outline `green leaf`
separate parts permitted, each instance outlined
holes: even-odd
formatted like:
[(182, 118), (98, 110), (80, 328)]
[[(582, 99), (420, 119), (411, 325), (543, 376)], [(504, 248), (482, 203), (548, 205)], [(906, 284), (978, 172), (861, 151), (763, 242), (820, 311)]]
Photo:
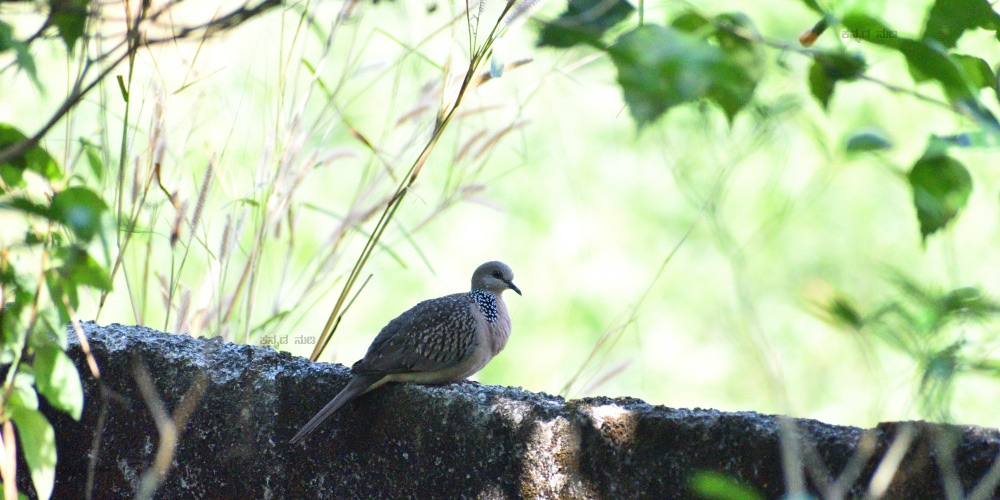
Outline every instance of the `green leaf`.
[[(36, 145), (17, 158), (13, 159), (10, 163), (0, 164), (0, 173), (9, 185), (20, 185), (22, 172), (27, 169), (33, 170), (50, 180), (57, 180), (62, 177), (62, 173), (55, 161), (46, 150)], [(27, 140), (26, 136), (17, 129), (5, 123), (0, 123), (0, 150)]]
[(43, 89), (43, 85), (38, 77), (36, 64), (28, 49), (28, 44), (21, 42), (17, 42), (13, 45), (16, 55), (15, 61), (19, 68), (25, 71), (37, 89)]
[(868, 130), (855, 133), (849, 137), (847, 142), (846, 149), (847, 152), (865, 152), (882, 150), (891, 148), (892, 144), (880, 131)]
[(996, 78), (992, 70), (987, 62), (980, 58), (972, 56), (959, 54), (949, 54), (949, 58), (956, 64), (964, 77), (964, 80), (976, 88), (989, 88), (994, 86)]
[(52, 218), (52, 213), (50, 207), (43, 205), (37, 204), (25, 198), (17, 197), (12, 197), (0, 203), (0, 208), (20, 211), (29, 214), (41, 216), (50, 219)]
[(83, 35), (85, 28), (88, 15), (87, 9), (88, 5), (88, 0), (50, 0), (51, 13), (49, 22), (56, 27), (60, 37), (62, 38), (67, 48), (68, 52), (72, 53), (76, 41)]
[(19, 169), (8, 163), (6, 164), (0, 164), (0, 177), (7, 186), (21, 186), (23, 182), (23, 169)]
[(107, 211), (107, 207), (103, 200), (95, 193), (89, 189), (82, 187), (71, 187), (57, 193), (53, 197), (51, 205), (53, 218), (72, 230), (76, 236), (85, 242), (89, 242), (102, 228), (102, 217)]
[(763, 500), (764, 496), (751, 487), (740, 482), (735, 479), (720, 473), (712, 471), (698, 471), (693, 476), (690, 485), (694, 493), (701, 498), (724, 500)]
[(8, 50), (12, 50), (15, 42), (12, 26), (6, 22), (0, 21), (0, 53), (4, 52)]
[(909, 182), (913, 190), (914, 204), (916, 209), (923, 241), (930, 235), (943, 228), (954, 219), (967, 203), (973, 187), (971, 176), (961, 163), (947, 155), (940, 146), (933, 144), (937, 140), (933, 138), (922, 158), (917, 161), (908, 175)]
[(17, 430), (25, 460), (28, 466), (33, 485), (40, 499), (49, 499), (53, 489), (57, 456), (54, 431), (48, 420), (35, 408), (28, 408), (15, 403), (16, 399), (11, 398), (11, 416)]
[(864, 318), (853, 304), (848, 298), (838, 296), (831, 301), (826, 307), (826, 311), (832, 319), (855, 330), (861, 330), (864, 326)]
[(861, 54), (844, 52), (830, 52), (815, 54), (814, 62), (810, 69), (809, 78), (810, 92), (823, 105), (824, 109), (828, 108), (830, 99), (838, 81), (854, 81), (863, 74), (867, 67), (866, 61)]
[(817, 53), (814, 60), (819, 63), (828, 77), (836, 81), (844, 80), (849, 81), (855, 80), (864, 74), (867, 68), (867, 64), (864, 58), (860, 53), (839, 52)]
[(731, 64), (727, 59), (716, 68), (712, 87), (707, 96), (722, 108), (727, 120), (732, 123), (737, 113), (749, 104), (753, 97), (753, 93), (757, 86), (757, 81), (753, 75), (748, 74), (748, 69), (737, 64)]
[(825, 14), (824, 10), (820, 6), (816, 0), (802, 0), (803, 4), (810, 9), (820, 14)]
[(53, 253), (55, 258), (62, 262), (58, 267), (61, 277), (74, 285), (86, 285), (104, 291), (110, 291), (112, 285), (109, 275), (101, 265), (89, 255), (85, 249), (75, 246), (57, 248)]
[(1000, 305), (988, 298), (977, 287), (962, 287), (950, 291), (940, 296), (937, 300), (937, 306), (942, 316), (963, 318), (968, 317), (986, 317), (997, 314), (1000, 310)]
[(847, 32), (842, 32), (842, 37), (849, 38), (860, 41), (864, 41), (878, 45), (892, 48), (896, 48), (901, 40), (897, 35), (895, 30), (891, 30), (880, 21), (865, 14), (857, 12), (851, 12), (843, 18), (842, 23)]
[(765, 62), (757, 44), (733, 33), (757, 32), (749, 18), (742, 14), (722, 14), (716, 18), (716, 22), (724, 28), (717, 30), (714, 37), (722, 51), (724, 56), (713, 71), (713, 84), (708, 97), (720, 105), (731, 123), (737, 112), (751, 101), (757, 84), (763, 76)]
[(108, 273), (82, 248), (74, 246), (56, 247), (52, 254), (56, 265), (45, 272), (45, 281), (59, 316), (60, 321), (65, 325), (71, 318), (65, 302), (74, 308), (78, 307), (79, 301), (78, 287), (83, 286), (88, 286), (105, 291), (111, 291), (112, 284)]
[(727, 58), (713, 70), (713, 85), (707, 96), (713, 101), (717, 103), (722, 109), (730, 123), (732, 122), (738, 112), (751, 102), (758, 80), (751, 74), (749, 69), (739, 64), (735, 64)]
[(79, 306), (79, 296), (74, 282), (63, 277), (60, 269), (49, 269), (45, 274), (45, 281), (50, 295), (53, 299), (54, 304), (58, 313), (60, 323), (65, 324), (71, 320), (70, 312), (66, 305), (67, 302), (74, 309)]
[(739, 31), (754, 31), (750, 21), (742, 15), (727, 14), (717, 17), (717, 23), (723, 27), (709, 34), (716, 41), (716, 45), (677, 28), (648, 24), (632, 30), (620, 36), (608, 50), (618, 70), (618, 81), (623, 89), (625, 100), (633, 117), (640, 129), (656, 119), (672, 106), (704, 98), (717, 102), (731, 122), (735, 115), (750, 102), (757, 84), (762, 75), (762, 58), (755, 44), (733, 34)]
[(937, 137), (942, 141), (946, 142), (950, 145), (966, 148), (995, 148), (1000, 146), (1000, 135), (995, 130), (985, 129), (974, 131)]
[(835, 87), (836, 81), (828, 76), (821, 63), (815, 60), (809, 70), (809, 85), (811, 94), (820, 102), (824, 109), (827, 109)]
[(1000, 123), (992, 113), (979, 100), (974, 97), (968, 97), (955, 100), (952, 104), (958, 112), (972, 119), (980, 125), (995, 133), (1000, 133)]
[(56, 459), (56, 453), (54, 431), (48, 421), (38, 410), (38, 399), (34, 386), (35, 379), (27, 366), (22, 365), (15, 377), (8, 405), (9, 415), (13, 421), (22, 445), (21, 447), (36, 491), (39, 497), (45, 499), (50, 498), (53, 487)]
[(963, 363), (960, 356), (960, 351), (964, 342), (960, 340), (937, 352), (921, 355), (918, 359), (923, 368), (923, 372), (919, 388), (919, 393), (922, 413), (931, 418), (944, 421), (951, 419), (950, 408), (954, 393), (955, 379), (960, 367)]
[(706, 26), (710, 25), (710, 20), (704, 16), (696, 12), (688, 10), (678, 16), (671, 22), (671, 26), (685, 32), (692, 33), (702, 29)]
[(676, 29), (652, 24), (648, 24), (622, 34), (608, 50), (618, 71), (618, 82), (622, 87), (626, 103), (639, 128), (655, 120), (671, 107), (704, 97), (712, 90), (718, 66), (723, 58), (721, 50), (697, 38)]
[(938, 45), (908, 39), (899, 39), (898, 49), (906, 59), (911, 72), (917, 72), (914, 78), (918, 81), (929, 78), (939, 82), (948, 98), (953, 101), (964, 98), (970, 98), (974, 97), (971, 87), (965, 80), (959, 68)]
[(35, 349), (35, 357), (32, 364), (34, 369), (39, 393), (46, 398), (50, 405), (68, 414), (78, 422), (82, 414), (83, 404), (83, 393), (82, 386), (77, 369), (68, 356), (56, 344), (49, 342), (43, 347)]
[(1000, 377), (1000, 361), (991, 359), (982, 359), (969, 362), (968, 365), (969, 371), (976, 372), (993, 377)]
[(37, 322), (32, 334), (28, 339), (29, 346), (33, 349), (44, 348), (53, 344), (59, 347), (64, 351), (68, 348), (66, 325), (61, 325), (56, 329), (49, 320), (49, 317), (43, 317), (41, 321)]
[(119, 74), (116, 78), (119, 85), (119, 89), (122, 96), (124, 102), (129, 103), (129, 94), (128, 89), (121, 74)]
[(15, 62), (19, 68), (25, 71), (29, 76), (37, 88), (42, 89), (41, 83), (38, 79), (36, 66), (25, 42), (14, 39), (13, 27), (6, 23), (0, 20), (0, 53), (10, 50), (15, 50)]
[(601, 38), (607, 30), (628, 18), (635, 9), (630, 3), (624, 0), (569, 0), (566, 11), (557, 18), (545, 24), (540, 35), (538, 46), (549, 46), (559, 48), (566, 48), (582, 43), (602, 48)]
[(86, 154), (87, 160), (92, 172), (97, 180), (102, 180), (104, 175), (105, 169), (103, 158), (101, 154), (101, 147), (85, 139), (81, 138), (80, 140), (81, 146)]
[(14, 353), (20, 351), (25, 333), (21, 321), (22, 316), (26, 308), (33, 303), (34, 294), (32, 289), (24, 286), (18, 278), (11, 266), (7, 266), (7, 270), (0, 272), (0, 280), (4, 285), (4, 289), (8, 291), (7, 303), (0, 311), (0, 364), (12, 364)]
[(19, 370), (14, 377), (13, 388), (9, 401), (9, 405), (11, 409), (17, 407), (32, 410), (37, 410), (38, 406), (38, 398), (34, 386), (35, 380), (33, 375), (29, 370), (24, 370), (24, 365), (20, 365)]
[(907, 62), (909, 70), (915, 81), (919, 82), (931, 79), (939, 83), (948, 99), (959, 112), (975, 120), (984, 126), (1000, 130), (1000, 124), (990, 111), (980, 103), (974, 90), (982, 75), (977, 75), (970, 79), (966, 77), (965, 70), (960, 68), (959, 63), (948, 56), (944, 46), (934, 39), (914, 40), (896, 36), (895, 31), (889, 30), (881, 22), (866, 15), (854, 13), (844, 17), (843, 24), (852, 36), (872, 43), (899, 51)]
[(967, 29), (980, 28), (996, 32), (1000, 26), (1000, 16), (992, 8), (988, 0), (936, 0), (928, 15), (924, 31), (923, 38), (929, 40), (935, 40), (948, 48), (954, 48), (957, 41)]

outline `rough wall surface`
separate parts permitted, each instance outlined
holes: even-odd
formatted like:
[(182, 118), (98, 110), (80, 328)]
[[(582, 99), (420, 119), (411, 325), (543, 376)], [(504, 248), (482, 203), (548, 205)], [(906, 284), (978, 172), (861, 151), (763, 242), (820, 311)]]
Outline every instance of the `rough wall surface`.
[[(288, 445), (288, 439), (346, 383), (349, 370), (341, 365), (314, 363), (263, 347), (239, 345), (163, 333), (140, 327), (83, 325), (102, 375), (100, 382), (90, 375), (78, 342), (69, 349), (84, 381), (86, 407), (80, 423), (47, 407), (45, 412), (55, 428), (59, 457), (54, 498), (84, 498), (91, 477), (93, 498), (125, 498), (134, 496), (142, 477), (154, 460), (160, 440), (154, 420), (136, 382), (135, 365), (144, 365), (168, 413), (182, 413), (195, 385), (204, 390), (180, 435), (168, 474), (157, 491), (156, 498), (279, 498), (410, 497), (691, 498), (690, 479), (698, 471), (715, 471), (741, 482), (772, 499), (788, 492), (789, 485), (801, 484), (814, 494), (860, 496), (873, 487), (892, 498), (942, 498), (948, 489), (992, 495), (1000, 470), (987, 473), (1000, 449), (1000, 433), (992, 429), (891, 422), (870, 430), (743, 412), (671, 409), (632, 399), (593, 398), (572, 400), (511, 388), (465, 383), (434, 387), (390, 384), (348, 404), (298, 446)], [(883, 458), (894, 442), (901, 451), (898, 469)], [(23, 491), (29, 489), (24, 468), (17, 474)]]

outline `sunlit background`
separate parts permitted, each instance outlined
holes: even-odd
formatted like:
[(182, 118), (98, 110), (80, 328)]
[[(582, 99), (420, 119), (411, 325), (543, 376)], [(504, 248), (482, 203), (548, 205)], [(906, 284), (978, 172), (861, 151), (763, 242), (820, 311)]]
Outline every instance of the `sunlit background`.
[[(840, 84), (826, 113), (808, 93), (808, 58), (775, 49), (767, 52), (768, 76), (756, 92), (756, 110), (742, 112), (731, 126), (712, 104), (680, 106), (640, 133), (625, 108), (612, 62), (594, 49), (537, 49), (537, 24), (530, 19), (508, 31), (501, 44), (504, 62), (532, 59), (473, 89), (396, 215), (361, 277), (372, 276), (353, 302), (322, 360), (349, 364), (359, 359), (382, 325), (421, 299), (467, 290), (473, 268), (487, 260), (501, 259), (512, 267), (524, 297), (506, 293), (514, 330), (506, 350), (478, 375), (478, 381), (573, 397), (600, 395), (637, 397), (657, 405), (782, 413), (857, 426), (921, 417), (915, 397), (920, 375), (911, 361), (876, 340), (824, 323), (814, 307), (843, 292), (864, 309), (897, 293), (889, 278), (899, 271), (934, 289), (976, 286), (993, 293), (998, 282), (998, 173), (988, 152), (957, 152), (975, 179), (973, 198), (953, 227), (922, 244), (905, 173), (922, 152), (929, 133), (949, 134), (964, 125), (956, 114), (867, 82)], [(438, 107), (452, 99), (468, 63), (470, 39), (462, 1), (406, 1), (359, 4), (331, 37), (342, 2), (289, 5), (217, 37), (144, 49), (135, 61), (126, 144), (129, 173), (163, 148), (162, 181), (193, 209), (211, 156), (218, 161), (201, 224), (179, 273), (188, 234), (172, 249), (169, 239), (175, 210), (156, 188), (99, 322), (134, 324), (258, 344), (268, 337), (295, 355), (309, 356), (312, 345), (295, 345), (296, 336), (318, 336), (379, 212), (338, 245), (323, 280), (302, 295), (357, 193), (371, 187), (363, 207), (388, 196), (427, 143)], [(65, 137), (106, 137), (110, 166), (101, 183), (108, 198), (114, 194), (125, 107), (115, 76), (129, 74), (125, 64), (44, 142), (50, 151), (75, 153)], [(766, 38), (794, 46), (800, 32), (817, 22), (813, 13), (795, 1), (739, 2), (701, 2), (703, 12), (743, 11)], [(61, 99), (68, 79), (44, 82), (44, 93), (7, 71), (0, 82), (0, 120), (35, 131)], [(958, 422), (1000, 426), (998, 381), (965, 377), (956, 386), (953, 414)], [(225, 328), (217, 311), (178, 327), (176, 317), (193, 318), (222, 304), (239, 282), (271, 189), (295, 191), (264, 234), (259, 270), (251, 271)], [(856, 2), (911, 35), (919, 32), (929, 2)], [(879, 130), (898, 147), (875, 155), (848, 155), (843, 148), (848, 134), (867, 129)], [(907, 88), (913, 85), (901, 59), (875, 56), (869, 74)], [(993, 34), (974, 30), (959, 41), (959, 48), (994, 61), (1000, 60)], [(51, 53), (35, 54), (42, 74), (69, 75), (62, 47), (50, 44)], [(645, 2), (645, 20), (662, 23), (688, 7), (680, 1)], [(488, 2), (478, 30), (482, 39), (503, 2)], [(211, 1), (177, 14), (194, 18), (223, 8)], [(534, 16), (554, 18), (565, 6), (550, 0)], [(26, 12), (13, 25), (28, 34), (36, 20)], [(856, 44), (831, 31), (819, 45)], [(168, 320), (166, 301), (174, 274), (180, 278)], [(225, 235), (238, 234), (224, 263), (219, 261)], [(163, 141), (150, 145), (154, 121), (162, 117)], [(287, 158), (293, 172), (272, 183), (274, 172)], [(93, 319), (98, 302), (92, 297), (79, 314)], [(179, 306), (184, 290), (191, 294), (185, 314)], [(925, 84), (919, 91), (939, 97), (939, 89)]]

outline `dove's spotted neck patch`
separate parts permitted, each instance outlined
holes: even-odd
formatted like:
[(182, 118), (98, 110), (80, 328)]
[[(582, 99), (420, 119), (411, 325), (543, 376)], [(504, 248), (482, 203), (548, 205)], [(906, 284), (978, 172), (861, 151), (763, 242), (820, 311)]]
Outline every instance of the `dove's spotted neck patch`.
[(470, 296), (479, 307), (487, 321), (491, 323), (495, 322), (498, 318), (499, 313), (496, 300), (494, 294), (484, 290), (479, 289), (475, 289), (470, 292)]

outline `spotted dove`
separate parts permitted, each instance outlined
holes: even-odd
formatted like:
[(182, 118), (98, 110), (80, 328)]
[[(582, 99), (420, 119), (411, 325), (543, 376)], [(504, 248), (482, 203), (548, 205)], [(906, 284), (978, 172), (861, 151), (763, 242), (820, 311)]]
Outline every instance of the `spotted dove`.
[(345, 387), (290, 440), (293, 444), (301, 441), (327, 418), (352, 399), (388, 382), (415, 382), (425, 384), (442, 384), (462, 380), (480, 370), (505, 347), (511, 330), (511, 323), (506, 306), (500, 294), (508, 288), (521, 295), (521, 291), (513, 284), (513, 274), (509, 266), (501, 262), (491, 261), (481, 265), (473, 273), (470, 292), (454, 294), (421, 302), (388, 323), (379, 333), (368, 349), (366, 356), (351, 367), (352, 376)]

